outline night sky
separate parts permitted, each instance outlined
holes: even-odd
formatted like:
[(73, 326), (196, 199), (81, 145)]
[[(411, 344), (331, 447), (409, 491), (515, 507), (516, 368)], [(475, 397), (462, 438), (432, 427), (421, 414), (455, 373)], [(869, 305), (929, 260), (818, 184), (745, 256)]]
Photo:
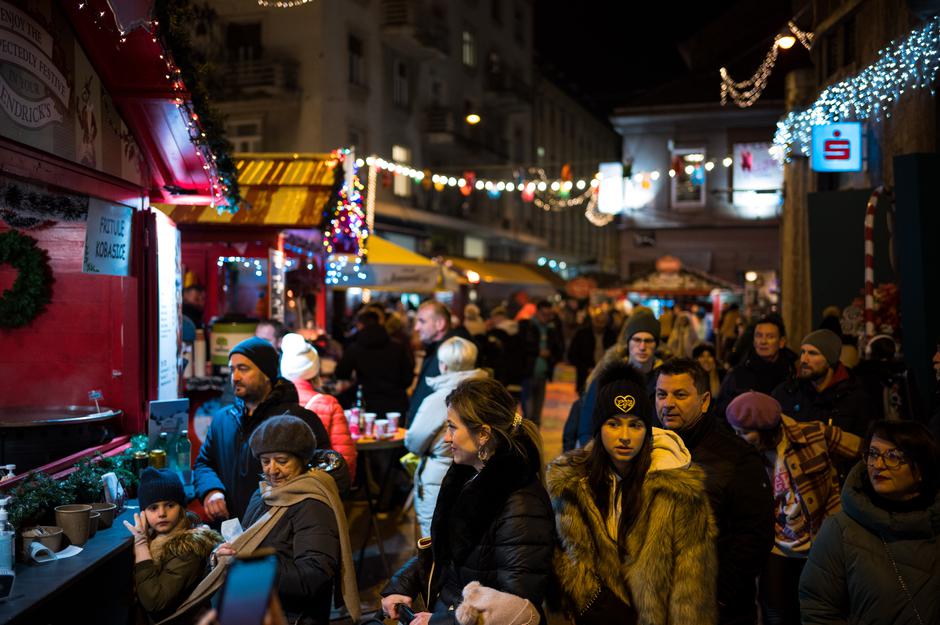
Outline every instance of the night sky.
[[(699, 2), (626, 1), (585, 1), (535, 0), (535, 38), (537, 61), (542, 70), (600, 114), (607, 114), (614, 108), (644, 97), (655, 100), (655, 89), (671, 82), (697, 76), (711, 89), (709, 78), (714, 77), (714, 97), (717, 102), (719, 85), (718, 68), (727, 64), (736, 80), (746, 79), (755, 71), (769, 48), (774, 34), (791, 16), (790, 2), (785, 0), (750, 2), (719, 0), (703, 0)], [(788, 59), (781, 58), (781, 68), (807, 62), (805, 51), (798, 51)], [(782, 78), (784, 70), (772, 80), (768, 96), (782, 97)], [(679, 49), (681, 43), (695, 66), (690, 69)]]

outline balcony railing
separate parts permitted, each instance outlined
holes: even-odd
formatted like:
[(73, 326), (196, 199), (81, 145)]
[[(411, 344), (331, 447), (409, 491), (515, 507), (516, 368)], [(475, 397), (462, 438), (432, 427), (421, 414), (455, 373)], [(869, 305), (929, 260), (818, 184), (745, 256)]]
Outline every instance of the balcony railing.
[(298, 91), (298, 62), (291, 60), (259, 59), (261, 60), (244, 60), (226, 64), (222, 84), (227, 95), (260, 95), (273, 96), (282, 95)]
[(421, 55), (448, 55), (450, 50), (449, 33), (445, 10), (441, 4), (437, 8), (429, 7), (425, 0), (381, 0), (381, 27), (389, 43), (409, 53)]

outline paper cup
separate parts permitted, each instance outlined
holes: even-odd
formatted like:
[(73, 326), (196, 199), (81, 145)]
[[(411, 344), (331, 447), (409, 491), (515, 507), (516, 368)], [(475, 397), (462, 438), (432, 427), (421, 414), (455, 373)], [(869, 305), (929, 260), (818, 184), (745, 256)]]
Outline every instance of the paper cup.
[(374, 436), (374, 428), (377, 415), (376, 413), (366, 412), (368, 413), (364, 413), (365, 429), (366, 430), (362, 433), (366, 436)]
[(388, 421), (388, 433), (393, 436), (397, 431), (399, 425), (401, 414), (397, 412), (390, 412), (385, 415)]
[(69, 504), (56, 507), (55, 512), (57, 526), (62, 527), (65, 534), (72, 545), (81, 546), (89, 539), (91, 505), (83, 504)]
[(388, 419), (376, 419), (374, 427), (374, 436), (378, 439), (387, 437), (389, 423)]

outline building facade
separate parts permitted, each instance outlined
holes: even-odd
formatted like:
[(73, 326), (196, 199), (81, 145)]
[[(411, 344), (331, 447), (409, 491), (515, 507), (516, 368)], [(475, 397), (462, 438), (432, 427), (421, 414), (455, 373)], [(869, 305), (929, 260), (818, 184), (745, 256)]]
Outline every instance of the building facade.
[(770, 154), (774, 126), (783, 111), (781, 103), (769, 102), (744, 110), (713, 103), (703, 103), (622, 107), (610, 119), (622, 138), (625, 167), (624, 210), (621, 234), (621, 272), (630, 276), (652, 270), (656, 259), (667, 254), (679, 258), (684, 265), (742, 284), (745, 271), (770, 272), (779, 269), (779, 248), (777, 239), (782, 201), (783, 170)]
[[(360, 157), (371, 155), (433, 174), (456, 178), (515, 180), (527, 177), (530, 164), (536, 163), (533, 108), (538, 95), (533, 63), (533, 0), (458, 0), (324, 0), (287, 8), (224, 0), (210, 0), (196, 29), (196, 40), (213, 54), (214, 65), (222, 69), (216, 81), (218, 106), (227, 114), (229, 137), (239, 152), (319, 152), (352, 145)], [(406, 176), (382, 171), (376, 179), (376, 230), (399, 244), (427, 255), (446, 255), (529, 262), (548, 253), (580, 261), (596, 256), (588, 251), (594, 234), (583, 228), (581, 239), (567, 235), (572, 217), (544, 211), (523, 200), (518, 192), (497, 194), (476, 190), (465, 196), (456, 186), (433, 184), (429, 176), (419, 182)], [(616, 250), (607, 246), (608, 264), (613, 264)], [(478, 116), (478, 123), (468, 123), (469, 115)]]

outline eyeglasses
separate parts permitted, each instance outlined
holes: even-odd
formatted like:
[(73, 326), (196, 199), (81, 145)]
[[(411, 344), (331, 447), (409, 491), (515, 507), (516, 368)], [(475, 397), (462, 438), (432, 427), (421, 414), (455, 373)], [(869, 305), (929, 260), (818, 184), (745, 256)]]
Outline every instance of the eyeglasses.
[(874, 448), (870, 448), (865, 455), (866, 461), (869, 466), (876, 466), (878, 459), (882, 459), (885, 467), (889, 469), (893, 469), (907, 463), (904, 453), (896, 449), (889, 450), (883, 453)]
[(639, 344), (652, 344), (656, 343), (656, 339), (647, 339), (635, 337), (634, 337), (630, 339), (631, 342)]

